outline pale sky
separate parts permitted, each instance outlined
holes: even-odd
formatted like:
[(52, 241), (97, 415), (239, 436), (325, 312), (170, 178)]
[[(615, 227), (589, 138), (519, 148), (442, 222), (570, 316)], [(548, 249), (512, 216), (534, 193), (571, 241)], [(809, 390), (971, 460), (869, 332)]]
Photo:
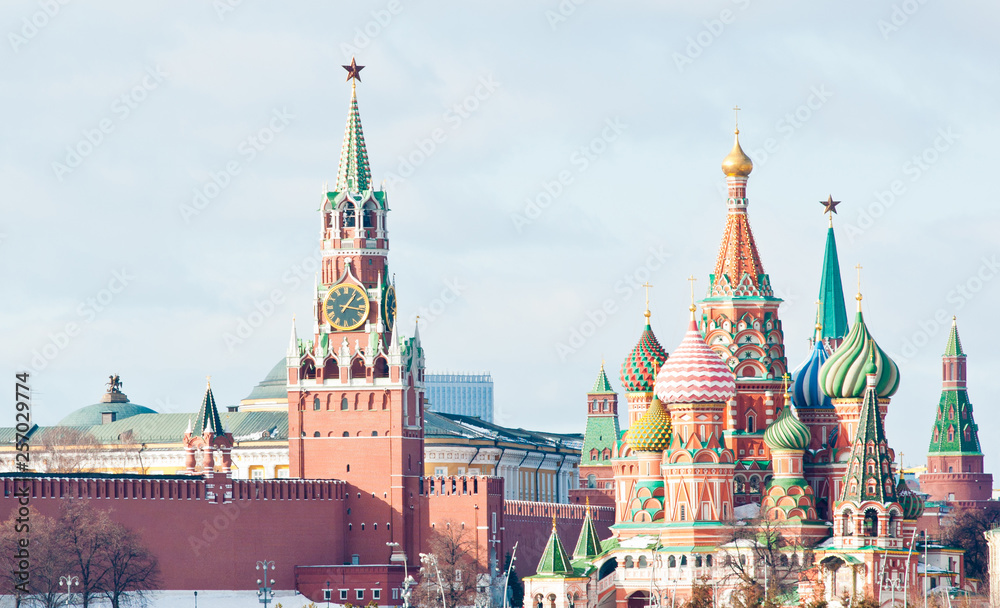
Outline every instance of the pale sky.
[(1000, 221), (992, 189), (996, 168), (1000, 5), (985, 2), (805, 3), (719, 0), (698, 3), (533, 1), (485, 5), (460, 2), (69, 2), (5, 2), (0, 17), (0, 105), (5, 126), (0, 145), (0, 259), (7, 296), (0, 311), (3, 373), (34, 368), (34, 420), (46, 425), (99, 398), (108, 375), (118, 372), (132, 401), (165, 412), (196, 411), (209, 373), (219, 404), (235, 404), (285, 353), (291, 317), (309, 318), (322, 186), (335, 178), (350, 93), (342, 66), (354, 53), (364, 68), (357, 94), (375, 182), (387, 180), (391, 257), (406, 334), (418, 313), (429, 370), (490, 371), (496, 383), (497, 422), (536, 429), (583, 432), (585, 398), (604, 356), (613, 377), (642, 330), (643, 296), (631, 286), (650, 281), (653, 329), (669, 352), (685, 333), (689, 274), (704, 294), (725, 223), (725, 183), (719, 164), (732, 145), (733, 105), (740, 104), (741, 141), (756, 164), (748, 186), (751, 220), (765, 267), (779, 295), (790, 367), (804, 359), (813, 321), (826, 226), (819, 199), (843, 200), (835, 221), (851, 319), (858, 263), (863, 265), (864, 314), (876, 341), (895, 357), (903, 375), (887, 419), (889, 440), (910, 466), (923, 463), (940, 389), (940, 361), (951, 316), (956, 313), (969, 362), (970, 390), (990, 471), (1000, 472), (992, 431), (999, 424), (995, 305), (1000, 289)]

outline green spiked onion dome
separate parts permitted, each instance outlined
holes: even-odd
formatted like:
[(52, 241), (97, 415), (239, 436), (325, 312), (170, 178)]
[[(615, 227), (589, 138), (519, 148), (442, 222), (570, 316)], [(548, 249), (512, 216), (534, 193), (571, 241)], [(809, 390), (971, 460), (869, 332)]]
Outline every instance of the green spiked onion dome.
[(826, 361), (820, 369), (820, 387), (825, 394), (832, 398), (851, 399), (862, 398), (866, 384), (866, 375), (869, 357), (874, 359), (877, 395), (881, 398), (891, 397), (898, 389), (899, 381), (899, 371), (897, 365), (873, 340), (864, 322), (862, 314), (859, 309), (854, 325), (839, 347)]
[(911, 490), (901, 474), (899, 482), (897, 486), (897, 500), (903, 511), (903, 518), (906, 520), (916, 520), (922, 515), (924, 508), (924, 501), (920, 496)]
[(786, 392), (785, 401), (785, 406), (777, 419), (769, 425), (764, 434), (764, 441), (772, 451), (776, 450), (793, 451), (803, 451), (808, 447), (811, 440), (811, 433), (809, 428), (796, 417), (792, 410), (790, 396)]
[(633, 451), (650, 452), (661, 452), (667, 448), (671, 437), (672, 428), (669, 415), (663, 408), (659, 399), (654, 397), (647, 411), (628, 431), (627, 440)]

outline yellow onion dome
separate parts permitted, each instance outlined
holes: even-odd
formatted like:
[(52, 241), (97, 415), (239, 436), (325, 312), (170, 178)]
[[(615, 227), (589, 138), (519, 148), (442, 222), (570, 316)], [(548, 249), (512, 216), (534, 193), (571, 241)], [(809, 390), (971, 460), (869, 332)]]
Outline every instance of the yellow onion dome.
[(737, 129), (735, 133), (735, 142), (732, 149), (722, 162), (722, 170), (726, 176), (735, 177), (747, 177), (751, 172), (753, 168), (752, 160), (748, 157), (741, 147), (738, 138), (739, 130)]
[(669, 414), (663, 409), (660, 399), (654, 397), (647, 411), (628, 431), (627, 440), (633, 451), (650, 452), (661, 452), (666, 449), (670, 441), (672, 428)]

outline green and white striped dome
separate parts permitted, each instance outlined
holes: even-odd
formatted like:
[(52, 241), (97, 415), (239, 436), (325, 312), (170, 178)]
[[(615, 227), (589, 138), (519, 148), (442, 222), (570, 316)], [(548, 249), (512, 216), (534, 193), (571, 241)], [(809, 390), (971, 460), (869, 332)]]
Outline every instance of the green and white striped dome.
[(820, 369), (820, 386), (824, 393), (833, 398), (849, 399), (862, 397), (866, 386), (866, 369), (870, 357), (874, 356), (877, 395), (881, 398), (891, 397), (898, 389), (899, 381), (899, 370), (895, 363), (873, 340), (864, 322), (862, 314), (859, 310), (852, 328), (839, 347), (826, 361)]
[(795, 416), (790, 405), (790, 395), (786, 394), (785, 406), (777, 419), (769, 425), (764, 434), (764, 441), (771, 450), (804, 451), (808, 446), (811, 440), (811, 430)]

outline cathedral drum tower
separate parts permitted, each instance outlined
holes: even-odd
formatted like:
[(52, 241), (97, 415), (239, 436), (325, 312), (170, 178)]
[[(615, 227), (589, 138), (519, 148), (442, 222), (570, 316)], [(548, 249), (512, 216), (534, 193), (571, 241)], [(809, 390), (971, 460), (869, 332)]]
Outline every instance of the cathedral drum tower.
[(746, 195), (746, 185), (754, 164), (740, 146), (737, 127), (734, 146), (721, 165), (728, 184), (727, 220), (714, 271), (710, 276), (708, 294), (702, 301), (701, 331), (706, 341), (723, 359), (736, 376), (736, 396), (728, 402), (726, 426), (727, 443), (735, 453), (737, 461), (736, 476), (736, 504), (760, 502), (762, 489), (769, 475), (770, 458), (763, 436), (764, 431), (775, 418), (782, 405), (773, 398), (781, 393), (781, 379), (787, 370), (782, 328), (777, 310), (782, 300), (775, 296), (757, 249), (747, 214), (749, 201)]
[(411, 339), (401, 339), (396, 329), (396, 294), (388, 273), (387, 194), (373, 188), (356, 95), (361, 67), (353, 61), (345, 68), (352, 83), (350, 107), (335, 190), (324, 193), (321, 203), (321, 273), (316, 283), (309, 339), (298, 339), (294, 320), (287, 353), (290, 475), (299, 478), (344, 480), (348, 485), (347, 554), (359, 556), (360, 563), (385, 563), (387, 542), (396, 542), (407, 552), (410, 563), (415, 563), (422, 541), (419, 530), (423, 518), (420, 485), (423, 455), (424, 358), (417, 331)]

